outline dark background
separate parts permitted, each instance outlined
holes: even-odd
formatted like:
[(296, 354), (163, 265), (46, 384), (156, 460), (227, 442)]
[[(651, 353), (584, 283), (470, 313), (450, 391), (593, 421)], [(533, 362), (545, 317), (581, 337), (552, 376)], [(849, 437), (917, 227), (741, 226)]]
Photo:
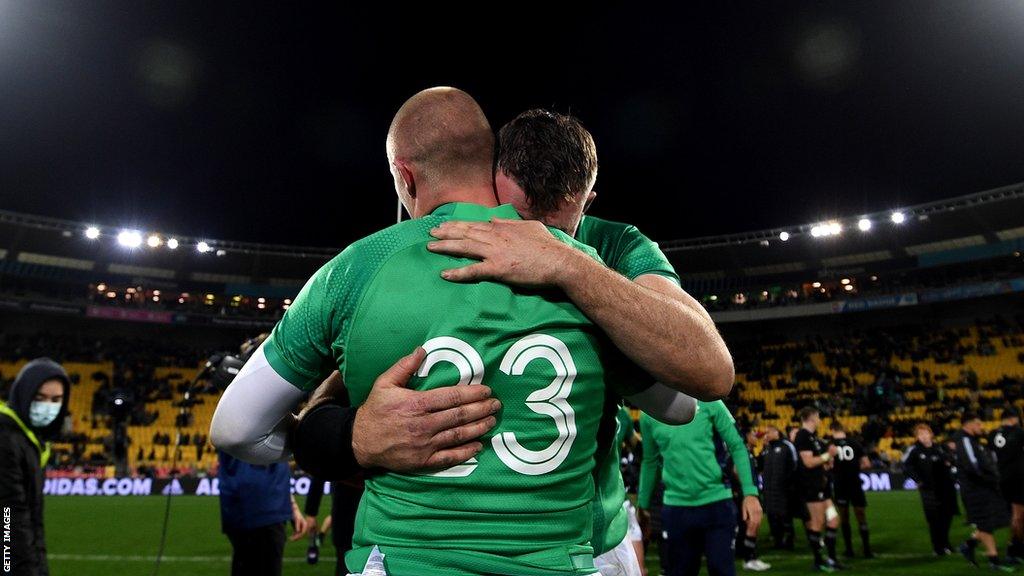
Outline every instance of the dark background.
[(601, 164), (594, 214), (635, 223), (654, 238), (665, 240), (809, 222), (948, 197), (1024, 180), (1024, 3), (1007, 1), (707, 2), (661, 7), (632, 2), (613, 8), (481, 3), (476, 14), (379, 4), (379, 8), (308, 4), (294, 7), (220, 3), (80, 2), (0, 0), (0, 208), (151, 231), (264, 242), (340, 246), (394, 222), (395, 200), (384, 154), (384, 138), (392, 114), (409, 95), (430, 85), (456, 85), (478, 98), (496, 128), (526, 107), (544, 106), (578, 115), (596, 136)]

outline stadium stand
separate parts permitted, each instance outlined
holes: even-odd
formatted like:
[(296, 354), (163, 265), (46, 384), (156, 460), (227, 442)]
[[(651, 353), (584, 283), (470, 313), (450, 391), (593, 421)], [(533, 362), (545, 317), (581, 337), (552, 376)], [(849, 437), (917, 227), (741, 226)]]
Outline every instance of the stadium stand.
[[(1001, 405), (1008, 401), (1024, 407), (1024, 309), (1020, 296), (1024, 289), (1024, 183), (904, 209), (906, 224), (888, 225), (883, 214), (867, 215), (877, 223), (869, 234), (856, 231), (856, 219), (845, 219), (843, 236), (819, 237), (810, 225), (661, 243), (691, 293), (711, 311), (736, 357), (737, 383), (732, 399), (741, 426), (789, 425), (802, 405), (817, 404), (828, 422), (833, 416), (864, 437), (878, 466), (898, 461), (898, 453), (909, 444), (912, 424), (924, 420), (947, 432), (956, 426), (959, 410), (980, 407), (990, 428), (996, 425)], [(183, 391), (210, 353), (236, 349), (242, 341), (272, 326), (311, 273), (335, 253), (337, 249), (210, 241), (210, 251), (196, 251), (199, 240), (181, 237), (181, 249), (123, 249), (105, 235), (93, 241), (83, 238), (84, 224), (0, 211), (0, 378), (5, 388), (25, 360), (45, 354), (66, 364), (76, 383), (72, 398), (70, 426), (58, 448), (56, 473), (110, 474), (115, 434), (109, 401), (120, 393), (135, 399), (127, 420), (126, 464), (137, 473), (165, 476), (177, 455), (180, 472), (207, 473), (217, 460), (205, 437), (218, 395), (203, 389), (189, 406), (180, 406)]]

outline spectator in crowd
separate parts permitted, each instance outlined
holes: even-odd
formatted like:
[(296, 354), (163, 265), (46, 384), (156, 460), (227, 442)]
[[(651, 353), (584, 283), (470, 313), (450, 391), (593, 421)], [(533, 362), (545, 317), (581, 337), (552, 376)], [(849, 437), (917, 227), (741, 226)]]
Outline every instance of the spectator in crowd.
[(44, 534), (43, 493), (44, 470), (51, 453), (48, 439), (58, 434), (62, 426), (70, 393), (70, 380), (61, 366), (48, 358), (39, 358), (28, 363), (20, 370), (11, 388), (6, 402), (0, 402), (0, 506), (10, 510), (9, 528), (5, 526), (4, 550), (6, 560), (10, 552), (10, 569), (5, 565), (4, 572), (19, 576), (44, 576), (49, 575)]

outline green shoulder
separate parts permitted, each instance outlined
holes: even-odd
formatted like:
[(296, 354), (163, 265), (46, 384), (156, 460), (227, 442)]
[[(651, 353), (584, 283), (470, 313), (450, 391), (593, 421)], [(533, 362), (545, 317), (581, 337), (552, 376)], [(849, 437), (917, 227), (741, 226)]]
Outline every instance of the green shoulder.
[(278, 374), (302, 390), (311, 390), (342, 363), (344, 351), (342, 345), (351, 327), (353, 317), (363, 294), (376, 274), (393, 254), (413, 244), (427, 241), (429, 229), (441, 220), (435, 217), (427, 217), (399, 223), (355, 242), (325, 264), (308, 280), (273, 330), (264, 348), (268, 361)]
[(631, 279), (647, 274), (655, 274), (667, 277), (678, 283), (679, 278), (673, 267), (658, 245), (633, 225), (603, 219), (591, 216), (584, 216), (577, 231), (576, 239), (594, 248), (608, 266)]

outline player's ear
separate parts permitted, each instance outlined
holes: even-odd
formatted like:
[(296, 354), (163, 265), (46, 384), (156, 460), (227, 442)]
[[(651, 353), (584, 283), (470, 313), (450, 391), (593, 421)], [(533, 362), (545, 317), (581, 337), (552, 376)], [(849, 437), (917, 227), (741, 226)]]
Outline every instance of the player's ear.
[(416, 198), (416, 186), (414, 174), (408, 164), (400, 160), (396, 160), (395, 163), (398, 170), (402, 178), (409, 196), (414, 199)]
[(597, 194), (595, 190), (591, 190), (587, 195), (584, 206), (583, 211), (585, 213), (588, 211), (591, 205), (596, 198)]

